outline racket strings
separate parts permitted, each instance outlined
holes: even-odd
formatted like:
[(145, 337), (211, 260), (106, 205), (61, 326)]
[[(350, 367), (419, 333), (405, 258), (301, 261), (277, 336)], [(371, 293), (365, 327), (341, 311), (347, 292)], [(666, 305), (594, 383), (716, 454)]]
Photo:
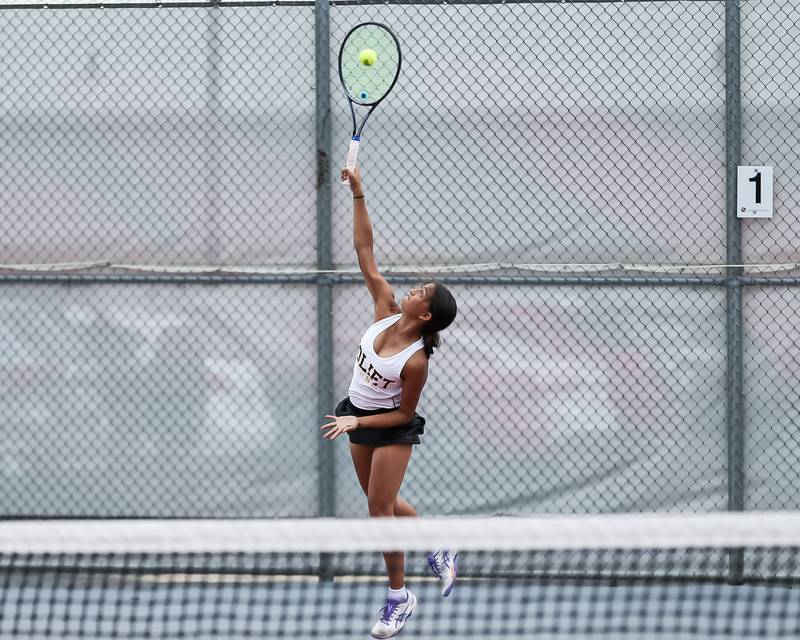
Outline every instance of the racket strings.
[[(386, 28), (380, 25), (366, 24), (353, 29), (343, 43), (339, 58), (340, 74), (344, 88), (348, 96), (353, 102), (366, 106), (374, 105), (385, 97), (392, 88), (399, 72), (400, 62), (399, 46), (393, 34)], [(361, 59), (361, 53), (366, 50), (373, 50), (377, 56), (372, 64), (364, 64)]]

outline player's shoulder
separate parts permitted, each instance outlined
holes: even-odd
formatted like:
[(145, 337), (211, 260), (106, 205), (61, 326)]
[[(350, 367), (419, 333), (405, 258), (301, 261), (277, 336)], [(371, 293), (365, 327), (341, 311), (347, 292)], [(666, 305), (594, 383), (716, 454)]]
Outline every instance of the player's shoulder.
[(421, 348), (410, 356), (405, 366), (405, 371), (418, 372), (422, 372), (426, 371), (428, 367), (429, 359), (423, 347)]

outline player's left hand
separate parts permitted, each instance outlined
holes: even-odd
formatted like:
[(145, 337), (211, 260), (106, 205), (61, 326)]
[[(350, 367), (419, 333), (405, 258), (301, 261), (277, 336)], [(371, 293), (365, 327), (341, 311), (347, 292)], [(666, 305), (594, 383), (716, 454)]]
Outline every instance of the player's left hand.
[(326, 418), (334, 420), (333, 422), (327, 423), (321, 427), (321, 430), (330, 429), (327, 433), (323, 434), (324, 438), (332, 440), (336, 438), (340, 434), (352, 431), (358, 427), (358, 417), (349, 415), (343, 416), (325, 415)]

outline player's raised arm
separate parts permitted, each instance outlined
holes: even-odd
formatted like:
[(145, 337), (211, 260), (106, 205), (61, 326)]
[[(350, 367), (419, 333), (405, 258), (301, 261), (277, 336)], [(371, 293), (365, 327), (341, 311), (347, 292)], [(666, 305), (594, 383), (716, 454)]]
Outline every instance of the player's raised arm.
[(400, 312), (400, 308), (394, 297), (391, 287), (379, 271), (374, 256), (372, 225), (367, 210), (364, 192), (359, 170), (357, 166), (354, 171), (343, 170), (342, 175), (347, 177), (353, 194), (353, 242), (357, 255), (359, 266), (374, 302), (375, 319), (377, 320)]

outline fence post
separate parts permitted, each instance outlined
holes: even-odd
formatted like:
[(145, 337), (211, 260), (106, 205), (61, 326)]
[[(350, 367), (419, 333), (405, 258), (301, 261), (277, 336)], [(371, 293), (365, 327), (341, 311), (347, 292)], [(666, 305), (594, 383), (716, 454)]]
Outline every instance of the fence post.
[[(315, 0), (315, 19), (316, 173), (317, 268), (320, 272), (317, 276), (317, 364), (318, 368), (317, 385), (317, 418), (330, 413), (334, 404), (332, 383), (333, 371), (332, 300), (333, 296), (333, 284), (328, 272), (332, 267), (330, 162), (331, 130), (329, 85), (330, 79), (329, 38), (329, 0)], [(334, 447), (318, 435), (318, 516), (335, 516), (335, 470)], [(320, 580), (332, 580), (332, 557), (328, 554), (320, 554)]]
[[(742, 267), (727, 267), (726, 305), (726, 349), (727, 353), (726, 382), (727, 463), (728, 467), (728, 511), (744, 511), (744, 459), (743, 379)], [(726, 86), (726, 207), (727, 216), (726, 243), (727, 265), (742, 265), (741, 224), (737, 216), (737, 169), (741, 161), (741, 45), (739, 0), (726, 0), (725, 30)], [(743, 549), (729, 549), (729, 581), (734, 584), (742, 582), (744, 566)]]
[(220, 124), (219, 117), (221, 112), (220, 97), (223, 91), (222, 86), (220, 63), (221, 59), (221, 40), (220, 9), (218, 5), (211, 5), (205, 13), (206, 28), (205, 55), (207, 66), (207, 74), (205, 94), (205, 125), (208, 130), (204, 140), (205, 144), (206, 174), (204, 180), (206, 187), (206, 215), (207, 235), (203, 258), (206, 265), (218, 265), (221, 261), (220, 231), (221, 191), (220, 150)]

